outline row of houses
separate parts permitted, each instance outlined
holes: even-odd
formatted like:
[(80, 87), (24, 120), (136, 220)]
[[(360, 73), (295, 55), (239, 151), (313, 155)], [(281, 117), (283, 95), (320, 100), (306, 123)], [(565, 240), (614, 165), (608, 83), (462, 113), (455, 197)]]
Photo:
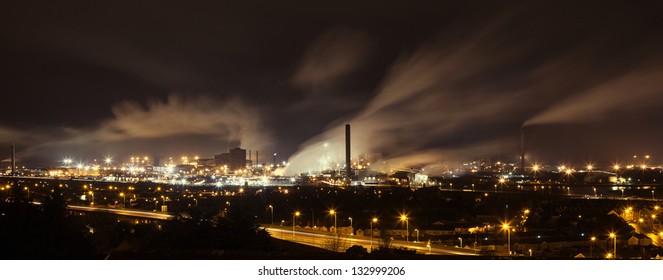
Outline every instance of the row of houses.
[[(476, 232), (484, 232), (491, 229), (494, 229), (494, 226), (470, 227), (461, 227), (450, 225), (434, 225), (429, 228), (420, 230), (418, 229), (410, 229), (408, 234), (412, 237), (419, 235), (421, 238), (430, 237), (452, 236), (464, 234), (470, 234)], [(325, 232), (336, 233), (343, 235), (371, 236), (371, 229), (358, 229), (356, 230), (352, 227), (338, 227), (338, 229), (333, 226), (328, 228), (324, 226), (320, 227), (313, 227), (307, 226), (302, 229), (308, 230)], [(373, 229), (373, 237), (388, 236), (397, 236), (405, 238), (408, 233), (407, 229), (384, 229), (386, 230)]]

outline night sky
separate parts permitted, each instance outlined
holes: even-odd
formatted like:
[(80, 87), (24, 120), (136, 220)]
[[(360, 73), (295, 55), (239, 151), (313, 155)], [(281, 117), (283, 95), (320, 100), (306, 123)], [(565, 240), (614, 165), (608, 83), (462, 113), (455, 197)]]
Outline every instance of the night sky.
[(378, 153), (395, 165), (421, 167), (434, 163), (487, 157), (517, 160), (521, 125), (525, 127), (527, 160), (550, 164), (624, 161), (634, 155), (652, 154), (652, 161), (663, 162), (661, 121), (663, 104), (663, 10), (657, 1), (477, 1), (280, 1), (114, 1), (101, 4), (96, 1), (3, 1), (0, 5), (0, 69), (2, 76), (0, 122), (0, 158), (8, 159), (10, 142), (16, 142), (20, 161), (37, 165), (52, 165), (66, 156), (84, 162), (109, 156), (120, 162), (133, 155), (192, 156), (210, 157), (235, 146), (261, 151), (261, 158), (278, 152), (280, 160), (290, 159), (292, 173), (316, 168), (321, 156), (342, 157), (343, 124), (353, 124), (353, 154)]

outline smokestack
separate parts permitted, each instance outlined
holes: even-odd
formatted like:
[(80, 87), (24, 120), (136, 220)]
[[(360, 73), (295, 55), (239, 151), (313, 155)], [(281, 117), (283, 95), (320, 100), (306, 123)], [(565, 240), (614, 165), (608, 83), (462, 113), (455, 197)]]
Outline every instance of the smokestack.
[(524, 133), (524, 126), (521, 126), (520, 134), (521, 138), (520, 140), (521, 148), (520, 146), (521, 152), (521, 156), (520, 160), (521, 160), (520, 164), (520, 168), (522, 173), (525, 174), (525, 152)]
[(15, 145), (16, 144), (12, 143), (11, 148), (11, 174), (10, 174), (12, 177), (15, 176), (16, 172), (16, 167), (15, 150)]
[(259, 152), (260, 151), (256, 150), (256, 164), (259, 164)]
[(351, 181), (351, 151), (351, 139), (350, 128), (350, 124), (346, 124), (345, 129), (346, 127), (345, 137), (346, 135), (346, 178), (349, 184)]

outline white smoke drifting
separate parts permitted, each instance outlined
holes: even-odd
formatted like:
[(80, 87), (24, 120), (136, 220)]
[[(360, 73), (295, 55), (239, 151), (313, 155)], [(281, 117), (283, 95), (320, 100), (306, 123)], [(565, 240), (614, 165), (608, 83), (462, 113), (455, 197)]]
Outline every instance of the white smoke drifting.
[(28, 150), (22, 151), (19, 155), (25, 157), (37, 155), (51, 155), (56, 158), (67, 153), (102, 156), (108, 153), (118, 155), (127, 155), (132, 153), (163, 154), (171, 153), (201, 152), (203, 157), (227, 150), (228, 143), (235, 143), (246, 148), (263, 149), (270, 146), (271, 134), (262, 127), (261, 117), (258, 112), (238, 99), (221, 102), (205, 97), (184, 98), (172, 94), (166, 101), (153, 101), (144, 106), (135, 102), (126, 102), (113, 107), (113, 118), (104, 121), (94, 128), (73, 128), (69, 127), (47, 133), (33, 139), (23, 138), (23, 145), (30, 146)]
[[(663, 94), (661, 63), (654, 63), (657, 50), (639, 53), (636, 60), (627, 53), (621, 54), (619, 49), (596, 49), (616, 40), (609, 32), (592, 39), (602, 43), (589, 43), (579, 40), (572, 45), (552, 49), (544, 39), (512, 34), (531, 34), (528, 25), (523, 25), (518, 14), (510, 14), (480, 28), (479, 32), (467, 32), (466, 37), (461, 39), (444, 38), (428, 44), (409, 55), (404, 55), (394, 63), (385, 75), (374, 97), (350, 118), (344, 118), (329, 125), (327, 131), (304, 143), (299, 151), (290, 158), (286, 174), (294, 174), (323, 169), (331, 162), (343, 164), (344, 135), (343, 124), (352, 124), (352, 157), (370, 153), (381, 153), (393, 167), (421, 167), (437, 162), (463, 160), (507, 151), (517, 154), (519, 128), (523, 125), (550, 123), (598, 121), (617, 113), (633, 113), (640, 109), (661, 107)], [(628, 67), (605, 67), (605, 58), (628, 60)], [(503, 145), (508, 138), (511, 144)], [(542, 53), (534, 53), (538, 48)]]
[(315, 90), (316, 86), (325, 86), (354, 70), (365, 60), (370, 46), (369, 40), (359, 32), (346, 30), (335, 30), (325, 34), (325, 35), (318, 39), (310, 46), (308, 51), (304, 56), (301, 64), (293, 79), (293, 83), (298, 86), (308, 88)]

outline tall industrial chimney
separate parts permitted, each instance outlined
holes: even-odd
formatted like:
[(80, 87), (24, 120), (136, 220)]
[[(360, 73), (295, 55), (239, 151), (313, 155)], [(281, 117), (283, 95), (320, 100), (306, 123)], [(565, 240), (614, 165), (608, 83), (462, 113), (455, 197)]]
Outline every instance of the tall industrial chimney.
[(348, 183), (351, 183), (352, 178), (351, 169), (351, 139), (350, 128), (350, 124), (346, 124), (345, 128), (346, 132), (345, 131), (346, 141), (346, 179)]
[(524, 128), (525, 127), (521, 126), (520, 134), (521, 138), (520, 136), (521, 148), (520, 146), (521, 152), (521, 156), (520, 161), (521, 159), (520, 165), (520, 169), (523, 175), (524, 173), (525, 175), (525, 152), (524, 133)]
[(12, 177), (16, 175), (16, 167), (15, 150), (15, 145), (16, 144), (12, 143), (11, 148), (11, 174), (10, 174)]
[(260, 151), (256, 150), (256, 164), (259, 164), (259, 152)]

